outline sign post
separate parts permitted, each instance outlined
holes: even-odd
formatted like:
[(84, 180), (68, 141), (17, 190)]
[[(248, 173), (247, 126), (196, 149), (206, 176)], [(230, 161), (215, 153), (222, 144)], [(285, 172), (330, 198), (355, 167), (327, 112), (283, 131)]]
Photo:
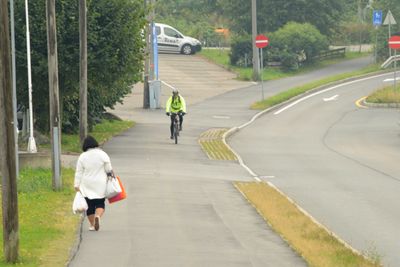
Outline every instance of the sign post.
[(255, 43), (256, 47), (259, 48), (260, 52), (260, 56), (261, 58), (260, 63), (261, 67), (261, 82), (262, 100), (264, 100), (264, 96), (263, 79), (263, 52), (262, 48), (266, 47), (269, 43), (269, 38), (262, 34), (260, 34), (256, 36)]
[[(389, 25), (388, 29), (389, 33), (389, 39), (391, 36), (391, 25), (396, 25), (397, 23), (390, 10), (389, 10), (383, 23), (383, 25)], [(389, 56), (391, 56), (391, 49), (389, 46)]]
[[(400, 48), (400, 36), (392, 36), (391, 38), (390, 36), (388, 43), (389, 43), (389, 47), (395, 50), (395, 57), (396, 59), (397, 54), (397, 50), (399, 50)], [(396, 76), (397, 66), (397, 62), (395, 59), (394, 63), (394, 89), (396, 89), (396, 81), (397, 77)]]

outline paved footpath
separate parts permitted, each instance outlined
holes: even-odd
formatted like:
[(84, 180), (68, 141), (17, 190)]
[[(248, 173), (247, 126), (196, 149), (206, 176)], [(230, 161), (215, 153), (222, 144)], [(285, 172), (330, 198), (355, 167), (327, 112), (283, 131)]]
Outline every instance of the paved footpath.
[[(205, 90), (203, 95), (198, 91), (202, 89), (196, 80), (180, 86), (180, 90), (190, 103), (179, 145), (176, 145), (169, 139), (169, 119), (165, 115), (163, 110), (144, 110), (140, 108), (142, 100), (140, 89), (135, 88), (132, 94), (126, 98), (123, 105), (116, 107), (114, 113), (126, 119), (131, 119), (137, 122), (136, 126), (108, 142), (104, 148), (111, 157), (114, 170), (122, 178), (129, 197), (124, 201), (107, 206), (99, 232), (88, 232), (86, 221), (83, 226), (82, 239), (79, 249), (70, 266), (237, 266), (306, 266), (304, 260), (293, 251), (265, 222), (252, 207), (233, 186), (232, 181), (249, 181), (253, 179), (235, 162), (209, 160), (198, 144), (198, 137), (202, 132), (215, 127), (224, 127), (228, 128), (239, 125), (250, 119), (256, 112), (248, 109), (249, 105), (261, 97), (260, 86), (238, 82), (235, 86), (246, 85), (243, 89), (229, 90), (231, 78), (227, 78), (225, 82), (218, 76), (219, 84), (214, 86), (215, 90)], [(359, 59), (292, 78), (265, 83), (266, 97), (283, 90), (337, 73), (351, 71), (367, 64), (369, 60)], [(170, 84), (188, 77), (201, 76), (202, 81), (208, 81), (206, 86), (213, 87), (210, 72), (199, 72), (197, 68), (185, 68), (186, 64), (197, 64), (208, 70), (216, 67), (197, 57), (185, 57), (174, 55), (179, 62), (174, 65), (164, 59), (172, 59), (168, 56), (161, 56), (161, 64), (166, 71), (181, 66), (176, 77), (170, 73), (164, 77), (162, 72), (160, 78)], [(191, 99), (190, 95), (198, 95), (196, 99)]]

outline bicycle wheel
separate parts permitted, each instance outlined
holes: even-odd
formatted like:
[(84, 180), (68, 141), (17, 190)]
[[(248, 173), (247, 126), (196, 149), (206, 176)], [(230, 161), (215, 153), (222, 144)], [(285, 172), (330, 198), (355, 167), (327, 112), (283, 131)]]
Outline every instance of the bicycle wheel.
[(175, 144), (178, 144), (178, 140), (179, 132), (178, 123), (175, 123), (174, 126), (174, 134)]

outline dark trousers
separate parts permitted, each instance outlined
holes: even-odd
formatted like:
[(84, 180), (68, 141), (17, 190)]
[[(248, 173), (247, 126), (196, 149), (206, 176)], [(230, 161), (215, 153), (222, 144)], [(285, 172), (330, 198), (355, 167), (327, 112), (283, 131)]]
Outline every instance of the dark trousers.
[(175, 116), (179, 115), (177, 116), (179, 116), (179, 123), (180, 127), (182, 127), (183, 119), (183, 115), (179, 113), (177, 114), (173, 113), (172, 113), (170, 117), (171, 118), (171, 122), (170, 127), (171, 137), (173, 134), (173, 129), (174, 125), (173, 127)]
[(101, 208), (105, 209), (105, 198), (99, 199), (89, 199), (85, 197), (85, 199), (88, 205), (88, 209), (86, 213), (88, 215), (86, 216), (94, 215), (97, 208)]

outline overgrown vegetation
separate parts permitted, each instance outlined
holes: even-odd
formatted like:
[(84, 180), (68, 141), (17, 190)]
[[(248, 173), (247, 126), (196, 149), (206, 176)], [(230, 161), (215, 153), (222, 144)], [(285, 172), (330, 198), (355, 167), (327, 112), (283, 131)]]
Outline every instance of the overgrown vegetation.
[[(90, 126), (94, 125), (103, 115), (105, 108), (111, 108), (130, 92), (132, 84), (141, 80), (143, 61), (143, 53), (144, 41), (141, 34), (145, 24), (143, 0), (88, 0), (87, 5), (88, 40), (88, 121)], [(79, 125), (79, 14), (78, 1), (56, 1), (56, 11), (60, 102), (62, 110), (62, 122), (63, 132), (75, 133)], [(49, 95), (47, 57), (46, 15), (46, 0), (37, 1), (29, 1), (29, 10), (32, 64), (33, 104), (34, 108), (35, 128), (48, 133)], [(15, 19), (17, 63), (17, 98), (19, 104), (28, 107), (28, 99), (26, 46), (25, 7), (24, 1), (15, 1)]]
[(400, 85), (397, 85), (396, 88), (392, 85), (390, 85), (382, 88), (374, 92), (374, 93), (367, 97), (366, 101), (372, 103), (400, 103)]
[[(74, 171), (70, 169), (62, 169), (63, 189), (60, 193), (52, 191), (52, 179), (51, 170), (47, 169), (25, 169), (20, 172), (18, 183), (18, 190), (20, 238), (20, 259), (17, 266), (28, 266), (32, 267), (41, 266), (53, 267), (56, 266), (65, 266), (69, 257), (70, 249), (76, 237), (76, 232), (78, 227), (79, 217), (72, 214), (72, 203), (74, 195), (73, 186), (73, 181)], [(0, 250), (0, 266), (16, 266), (14, 265), (5, 263), (3, 252), (4, 251)], [(2, 244), (3, 235), (1, 226), (0, 231), (0, 239)]]

